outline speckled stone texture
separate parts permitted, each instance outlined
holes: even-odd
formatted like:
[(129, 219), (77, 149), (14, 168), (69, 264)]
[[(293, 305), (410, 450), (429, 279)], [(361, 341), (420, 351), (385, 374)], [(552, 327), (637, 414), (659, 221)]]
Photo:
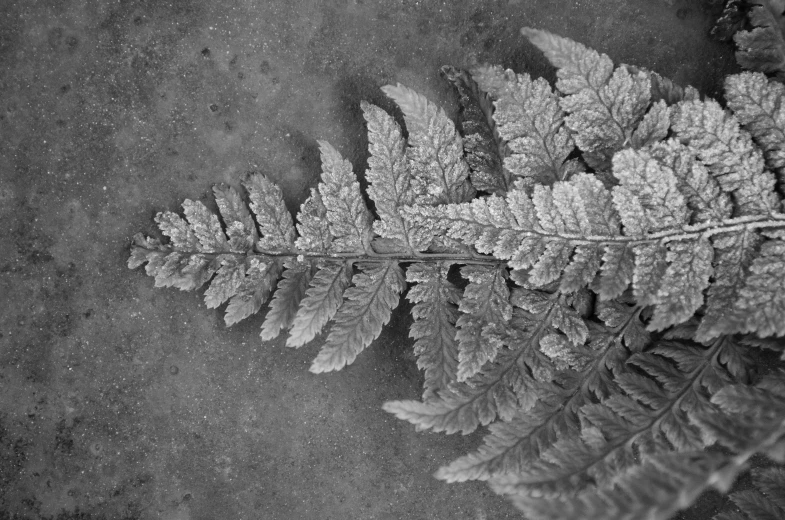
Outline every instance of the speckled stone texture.
[(463, 67), (486, 61), (554, 78), (542, 56), (518, 34), (524, 24), (560, 33), (609, 54), (614, 60), (646, 67), (715, 95), (725, 74), (735, 69), (731, 47), (711, 41), (707, 35), (721, 5), (705, 0), (494, 0), (479, 2), (392, 0), (149, 0), (2, 0), (0, 14), (0, 519), (429, 519), (488, 520), (518, 518), (515, 509), (481, 483), (447, 485), (430, 476), (439, 467), (479, 445), (482, 431), (466, 437), (422, 434), (380, 410), (384, 400), (419, 397), (422, 380), (411, 353), (409, 305), (402, 304), (380, 338), (345, 371), (317, 376), (307, 370), (322, 341), (298, 350), (284, 348), (284, 337), (264, 345), (259, 338), (260, 315), (227, 330), (220, 312), (204, 308), (200, 294), (154, 289), (152, 279), (125, 267), (130, 237), (137, 231), (152, 233), (154, 212), (174, 208), (186, 197), (211, 203), (210, 185), (220, 182), (236, 185), (247, 170), (261, 170), (282, 186), (288, 206), (294, 211), (318, 180), (317, 138), (329, 141), (363, 173), (368, 146), (359, 104), (363, 98), (399, 115), (378, 87), (399, 81), (455, 112), (455, 96), (437, 72), (443, 63)]

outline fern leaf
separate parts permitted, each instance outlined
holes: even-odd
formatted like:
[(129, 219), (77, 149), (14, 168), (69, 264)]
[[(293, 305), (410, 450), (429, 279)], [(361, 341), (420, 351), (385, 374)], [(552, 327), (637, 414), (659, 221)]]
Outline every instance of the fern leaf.
[(502, 267), (464, 266), (460, 273), (470, 282), (464, 290), (459, 309), (462, 313), (456, 323), (458, 330), (456, 337), (459, 343), (459, 360), (457, 372), (457, 381), (464, 382), (477, 373), (486, 362), (492, 362), (502, 345), (498, 338), (485, 336), (484, 331), (489, 324), (502, 325), (511, 319), (512, 307), (509, 302), (509, 290), (506, 284), (506, 269)]
[[(538, 346), (542, 338), (557, 331), (553, 321), (567, 303), (564, 297), (542, 291), (518, 289), (511, 297), (511, 301), (516, 307), (508, 325), (485, 330), (486, 336), (497, 335), (500, 342), (509, 348), (500, 350), (493, 362), (485, 365), (480, 372), (466, 382), (451, 385), (449, 391), (441, 392), (439, 397), (424, 403), (413, 401), (398, 401), (388, 402), (382, 407), (387, 411), (416, 425), (418, 429), (431, 429), (437, 432), (453, 433), (460, 431), (466, 434), (473, 431), (480, 425), (486, 425), (498, 417), (509, 421), (518, 411), (531, 409), (538, 400), (546, 402), (558, 395), (557, 387), (553, 383), (556, 370), (550, 358), (540, 351)], [(567, 328), (567, 322), (556, 322)]]
[(418, 367), (425, 370), (423, 400), (428, 401), (445, 391), (457, 378), (458, 362), (458, 350), (455, 324), (459, 314), (457, 305), (461, 297), (459, 290), (447, 278), (450, 264), (445, 262), (436, 263), (415, 263), (406, 269), (406, 282), (416, 284), (408, 290), (407, 299), (413, 304), (412, 315), (414, 319), (409, 335), (416, 340), (414, 346)]
[(266, 341), (271, 340), (278, 336), (281, 329), (288, 329), (292, 324), (298, 311), (299, 306), (306, 293), (315, 270), (314, 266), (312, 261), (300, 262), (295, 259), (287, 259), (284, 263), (283, 279), (279, 283), (262, 326), (261, 338)]
[(327, 210), (317, 189), (312, 188), (310, 195), (301, 206), (298, 216), (299, 223), (296, 225), (300, 235), (295, 242), (295, 246), (301, 251), (313, 253), (323, 253), (333, 251), (333, 236), (330, 230), (330, 224), (327, 218)]
[(338, 370), (353, 362), (357, 355), (379, 335), (383, 326), (388, 322), (392, 311), (398, 304), (399, 295), (405, 287), (405, 279), (402, 271), (396, 262), (387, 262), (380, 264), (359, 264), (360, 273), (353, 277), (354, 286), (345, 291), (346, 300), (338, 310), (325, 344), (312, 364), (309, 371), (316, 373)]
[(397, 103), (403, 112), (409, 134), (407, 155), (412, 174), (419, 182), (417, 199), (417, 203), (430, 204), (450, 202), (462, 202), (474, 198), (474, 191), (468, 181), (469, 169), (463, 158), (463, 143), (453, 123), (442, 110), (429, 101), (425, 97), (402, 85), (387, 85), (381, 89)]
[(631, 138), (632, 131), (637, 125), (649, 106), (651, 85), (649, 75), (641, 71), (633, 73), (622, 67), (615, 69), (610, 58), (571, 40), (540, 30), (526, 27), (521, 33), (543, 52), (548, 59), (557, 69), (558, 80), (556, 86), (566, 96), (561, 99), (561, 108), (569, 114), (565, 119), (566, 126), (573, 132), (573, 138), (592, 167), (603, 164)]
[(293, 347), (299, 347), (311, 341), (333, 317), (341, 304), (344, 292), (351, 282), (352, 268), (351, 262), (332, 261), (321, 264), (318, 271), (313, 277), (292, 323), (286, 346)]
[(613, 174), (620, 182), (620, 186), (614, 188), (614, 192), (625, 190), (629, 192), (628, 198), (635, 196), (643, 209), (646, 220), (645, 231), (658, 231), (670, 228), (680, 228), (688, 223), (689, 217), (686, 201), (678, 189), (678, 181), (672, 169), (663, 166), (645, 151), (626, 149), (617, 153), (613, 158)]
[(232, 255), (224, 255), (217, 258), (220, 266), (217, 270), (216, 275), (204, 295), (205, 303), (208, 308), (217, 308), (235, 294), (239, 289), (245, 276), (246, 263), (243, 258)]
[(777, 210), (778, 201), (774, 191), (775, 179), (772, 173), (765, 170), (762, 153), (755, 147), (749, 134), (740, 130), (737, 119), (732, 115), (725, 112), (716, 101), (709, 99), (705, 101), (697, 100), (681, 103), (674, 108), (672, 119), (672, 127), (680, 141), (692, 148), (718, 182), (723, 191), (733, 195), (737, 215), (767, 214)]
[(748, 31), (744, 30), (736, 32), (733, 37), (738, 49), (736, 53), (736, 61), (745, 69), (773, 74), (780, 80), (785, 77), (785, 41), (779, 20), (783, 11), (781, 3), (776, 0), (764, 0), (760, 2), (755, 2), (749, 11), (748, 16), (752, 29)]
[(459, 93), (459, 105), (462, 109), (459, 113), (461, 133), (466, 161), (469, 167), (471, 183), (478, 190), (491, 193), (502, 194), (509, 190), (512, 182), (510, 173), (503, 165), (503, 158), (506, 154), (506, 145), (502, 140), (492, 115), (493, 105), (489, 97), (477, 83), (471, 74), (454, 67), (442, 66), (441, 71)]
[(733, 208), (730, 199), (727, 194), (721, 191), (719, 185), (703, 164), (695, 160), (694, 155), (691, 150), (674, 139), (656, 143), (650, 150), (651, 154), (668, 172), (668, 168), (676, 176), (679, 190), (683, 195), (692, 215), (690, 219), (691, 224), (713, 221), (721, 221), (731, 217)]
[[(611, 387), (615, 388), (613, 373), (628, 356), (622, 344), (626, 337), (627, 344), (644, 328), (639, 319), (639, 310), (613, 301), (603, 305), (603, 315), (607, 320), (608, 328), (602, 330), (608, 335), (601, 339), (597, 336), (593, 348), (594, 358), (580, 373), (579, 377), (567, 380), (553, 406), (539, 402), (529, 410), (519, 412), (507, 422), (496, 422), (489, 427), (490, 431), (479, 450), (456, 460), (436, 473), (436, 477), (452, 483), (475, 479), (486, 480), (494, 475), (515, 474), (536, 463), (545, 448), (556, 442), (558, 436), (577, 432), (579, 422), (578, 414), (582, 406), (590, 402), (593, 396), (607, 396)], [(543, 305), (542, 294), (534, 293), (526, 296), (532, 309)], [(641, 349), (640, 344), (633, 348)]]
[(749, 274), (749, 268), (759, 248), (761, 240), (759, 235), (745, 230), (735, 233), (731, 233), (715, 236), (713, 242), (715, 254), (714, 282), (709, 289), (707, 297), (707, 308), (695, 335), (697, 341), (706, 342), (719, 335), (727, 326), (727, 320), (731, 320), (740, 290), (744, 285), (744, 281)]
[(665, 273), (657, 295), (658, 303), (649, 325), (650, 330), (661, 330), (673, 325), (681, 323), (690, 318), (703, 303), (703, 292), (709, 285), (709, 279), (713, 272), (712, 263), (714, 251), (708, 240), (704, 239), (669, 243), (666, 260), (669, 265)]
[(763, 152), (767, 167), (777, 174), (780, 193), (785, 194), (785, 111), (782, 106), (785, 87), (781, 83), (769, 80), (763, 74), (747, 72), (728, 76), (725, 80), (725, 95), (729, 107)]
[(507, 142), (512, 154), (504, 159), (505, 167), (515, 175), (524, 179), (529, 184), (539, 183), (550, 184), (557, 180), (564, 180), (571, 172), (572, 163), (566, 161), (574, 146), (569, 130), (564, 125), (564, 114), (550, 85), (542, 78), (532, 80), (528, 74), (517, 75), (510, 70), (504, 70), (500, 67), (479, 67), (472, 72), (481, 88), (496, 99), (493, 117), (498, 126), (499, 133)]
[(736, 302), (735, 309), (741, 317), (741, 323), (732, 329), (736, 331), (747, 332), (756, 332), (760, 337), (785, 335), (785, 279), (782, 274), (785, 270), (785, 240), (770, 240), (762, 245), (759, 255), (753, 260), (749, 268), (750, 274), (746, 279), (744, 285), (739, 291), (739, 298)]
[(513, 502), (531, 520), (553, 520), (571, 518), (579, 518), (589, 520), (666, 520), (679, 510), (690, 506), (704, 490), (714, 485), (725, 490), (728, 482), (740, 471), (741, 464), (733, 461), (723, 466), (724, 459), (720, 456), (698, 452), (677, 455), (667, 454), (633, 467), (620, 474), (615, 485), (598, 489), (592, 486), (583, 491), (567, 496), (532, 495), (519, 491), (502, 477), (498, 477), (491, 481), (492, 488), (498, 493), (510, 495)]
[(276, 260), (265, 262), (256, 256), (248, 259), (243, 278), (239, 280), (237, 287), (228, 304), (225, 313), (225, 325), (230, 326), (256, 313), (267, 300), (280, 274), (280, 264)]
[(368, 192), (375, 205), (380, 218), (373, 223), (373, 230), (382, 237), (393, 240), (401, 247), (417, 251), (427, 248), (431, 237), (421, 230), (413, 229), (404, 221), (399, 212), (399, 207), (415, 203), (415, 192), (412, 184), (413, 180), (409, 170), (405, 153), (405, 145), (400, 129), (394, 119), (381, 109), (363, 101), (361, 105), (368, 128), (369, 150), (371, 155), (367, 162), (369, 166), (366, 177), (369, 182)]
[(667, 104), (663, 99), (652, 104), (651, 108), (644, 114), (639, 124), (632, 134), (630, 141), (630, 145), (635, 149), (639, 149), (653, 145), (661, 141), (667, 137), (670, 125), (670, 110)]
[(253, 248), (259, 239), (257, 229), (252, 216), (239, 193), (232, 187), (221, 185), (213, 187), (214, 196), (226, 229), (230, 250), (237, 252), (246, 252)]
[(263, 236), (256, 245), (259, 250), (271, 252), (280, 251), (290, 251), (294, 245), (296, 234), (292, 219), (285, 205), (282, 193), (279, 187), (261, 174), (255, 173), (247, 177), (243, 183), (249, 194), (250, 206), (256, 217)]
[(322, 163), (322, 182), (317, 186), (326, 211), (326, 218), (329, 223), (329, 229), (332, 237), (331, 249), (337, 252), (361, 252), (367, 250), (371, 237), (372, 216), (365, 205), (357, 179), (349, 162), (343, 159), (337, 151), (327, 142), (319, 141)]

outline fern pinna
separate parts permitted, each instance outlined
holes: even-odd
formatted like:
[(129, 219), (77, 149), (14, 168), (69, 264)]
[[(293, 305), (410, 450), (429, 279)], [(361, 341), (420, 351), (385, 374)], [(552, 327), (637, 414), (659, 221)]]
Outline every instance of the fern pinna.
[[(220, 218), (198, 202), (184, 201), (185, 218), (168, 211), (155, 218), (168, 243), (136, 235), (128, 266), (145, 266), (157, 285), (191, 290), (208, 284), (204, 299), (211, 309), (225, 303), (228, 326), (257, 312), (274, 292), (260, 334), (267, 341), (288, 330), (287, 346), (302, 347), (332, 323), (310, 371), (318, 373), (344, 368), (379, 335), (404, 291), (412, 304), (414, 350), (425, 380), (422, 401), (387, 402), (384, 409), (422, 429), (465, 434), (487, 425), (490, 430), (481, 448), (440, 469), (435, 476), (448, 481), (485, 480), (532, 518), (666, 518), (711, 485), (725, 491), (751, 455), (763, 451), (781, 463), (785, 455), (785, 375), (775, 367), (759, 368), (768, 351), (782, 351), (785, 332), (785, 89), (757, 72), (729, 76), (725, 84), (726, 108), (651, 72), (629, 66), (615, 67), (609, 58), (568, 39), (528, 27), (522, 31), (559, 71), (555, 90), (545, 81), (496, 67), (480, 67), (469, 73), (445, 66), (443, 73), (460, 94), (461, 133), (440, 108), (401, 84), (382, 88), (403, 111), (408, 138), (389, 113), (363, 102), (370, 151), (366, 176), (373, 212), (367, 207), (351, 165), (328, 143), (320, 142), (323, 175), (293, 222), (279, 188), (258, 172), (244, 179), (248, 202), (232, 187), (214, 187)], [(704, 451), (716, 443), (727, 449)]]

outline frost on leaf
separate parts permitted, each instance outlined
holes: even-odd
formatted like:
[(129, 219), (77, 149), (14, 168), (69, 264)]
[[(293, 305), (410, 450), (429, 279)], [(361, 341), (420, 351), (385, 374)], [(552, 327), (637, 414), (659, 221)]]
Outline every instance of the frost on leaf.
[(275, 261), (265, 262), (258, 258), (250, 258), (244, 271), (244, 276), (240, 279), (230, 299), (225, 312), (225, 325), (230, 326), (256, 313), (267, 300), (280, 274), (280, 265)]
[(711, 99), (704, 101), (697, 100), (681, 103), (675, 107), (672, 117), (672, 128), (681, 142), (689, 146), (716, 179), (722, 191), (732, 195), (736, 209), (734, 216), (742, 215), (765, 214), (776, 210), (778, 203), (774, 190), (775, 179), (772, 173), (764, 169), (764, 163), (761, 151), (755, 147), (749, 134), (741, 130), (735, 116), (725, 112), (717, 102)]
[(418, 183), (417, 203), (433, 204), (471, 200), (476, 195), (468, 180), (469, 169), (463, 157), (463, 144), (454, 124), (441, 109), (416, 92), (402, 85), (387, 85), (381, 89), (397, 103), (403, 112), (409, 136), (407, 154), (412, 174)]
[(498, 126), (499, 134), (505, 139), (512, 154), (504, 159), (505, 167), (515, 175), (526, 180), (528, 184), (551, 184), (555, 181), (565, 179), (574, 169), (572, 163), (566, 161), (574, 146), (569, 130), (564, 125), (564, 113), (559, 105), (559, 98), (543, 78), (532, 80), (528, 74), (517, 75), (510, 70), (486, 66), (474, 70), (473, 74), (480, 87), (495, 98), (493, 118)]
[(251, 175), (245, 180), (244, 185), (248, 191), (250, 200), (250, 206), (255, 215), (263, 236), (258, 242), (258, 249), (265, 251), (290, 251), (294, 245), (296, 234), (292, 219), (285, 205), (282, 193), (279, 187), (261, 174), (256, 173)]
[(477, 190), (499, 194), (507, 192), (511, 184), (511, 173), (503, 166), (503, 158), (506, 154), (506, 146), (500, 136), (495, 122), (492, 117), (493, 105), (486, 89), (479, 87), (474, 77), (465, 71), (445, 65), (440, 71), (452, 83), (459, 95), (459, 123), (467, 165), (469, 166), (471, 183)]
[(415, 339), (414, 350), (419, 368), (425, 370), (423, 401), (427, 401), (436, 397), (455, 381), (458, 368), (458, 350), (455, 324), (459, 314), (457, 305), (461, 297), (459, 289), (447, 279), (450, 263), (415, 263), (406, 269), (406, 281), (412, 285), (407, 294), (407, 299), (414, 304), (412, 311), (414, 322), (411, 326), (409, 336)]
[(632, 73), (622, 66), (615, 70), (610, 58), (571, 40), (538, 29), (524, 28), (521, 33), (539, 48), (557, 69), (557, 88), (566, 96), (561, 99), (561, 108), (569, 114), (564, 121), (572, 132), (576, 144), (584, 153), (584, 157), (591, 167), (605, 165), (616, 150), (620, 150), (632, 136), (632, 132), (646, 111), (650, 101), (651, 85), (649, 75), (641, 71)]
[(363, 101), (361, 104), (367, 124), (370, 156), (368, 160), (368, 170), (365, 176), (369, 182), (368, 193), (375, 204), (376, 210), (380, 218), (373, 223), (373, 229), (380, 236), (392, 240), (401, 247), (418, 251), (425, 249), (430, 241), (430, 236), (415, 228), (411, 228), (403, 219), (399, 211), (401, 207), (415, 203), (416, 192), (413, 184), (414, 180), (409, 170), (405, 152), (405, 142), (402, 137), (400, 129), (394, 119), (381, 109)]
[(785, 109), (782, 104), (785, 93), (785, 86), (781, 83), (769, 80), (762, 73), (744, 73), (728, 76), (725, 81), (725, 95), (729, 107), (763, 152), (767, 167), (777, 174), (779, 192), (785, 195)]
[(300, 236), (296, 239), (295, 246), (300, 250), (312, 253), (323, 253), (333, 250), (332, 246), (333, 236), (330, 230), (330, 224), (327, 218), (327, 209), (322, 201), (322, 197), (317, 189), (312, 188), (310, 195), (302, 205), (298, 217), (299, 223), (296, 225)]
[(393, 309), (398, 305), (399, 297), (405, 286), (405, 279), (402, 271), (397, 262), (386, 262), (379, 264), (359, 264), (360, 273), (356, 274), (352, 281), (354, 285), (344, 292), (345, 299), (334, 318), (334, 322), (325, 343), (310, 368), (311, 372), (316, 373), (338, 370), (353, 362), (357, 355), (379, 336), (382, 328), (389, 320)]
[(322, 163), (322, 181), (318, 187), (322, 202), (326, 210), (326, 216), (332, 238), (331, 249), (337, 252), (357, 252), (364, 251), (370, 241), (372, 217), (366, 206), (361, 193), (359, 184), (349, 162), (342, 158), (338, 152), (327, 142), (319, 141)]
[[(216, 202), (226, 229), (230, 250), (238, 252), (244, 252), (253, 248), (259, 238), (254, 220), (240, 194), (232, 187), (221, 185), (213, 188)], [(291, 217), (289, 221), (291, 226)]]
[(640, 203), (645, 219), (645, 230), (650, 231), (657, 231), (670, 228), (680, 228), (688, 223), (688, 210), (683, 196), (678, 189), (678, 180), (672, 170), (655, 160), (646, 152), (627, 149), (616, 154), (613, 159), (613, 174), (620, 182), (620, 186), (616, 187), (613, 191), (625, 191), (629, 193), (628, 197), (635, 196)]

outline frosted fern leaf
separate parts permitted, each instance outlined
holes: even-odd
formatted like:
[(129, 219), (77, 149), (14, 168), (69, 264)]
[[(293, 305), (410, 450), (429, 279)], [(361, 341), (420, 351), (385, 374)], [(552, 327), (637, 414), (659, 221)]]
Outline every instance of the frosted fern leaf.
[[(662, 518), (692, 501), (711, 484), (726, 488), (750, 456), (759, 451), (778, 461), (785, 460), (784, 373), (773, 368), (765, 378), (754, 368), (768, 349), (780, 354), (785, 330), (785, 239), (782, 87), (760, 74), (745, 73), (726, 78), (727, 108), (652, 72), (631, 66), (615, 66), (609, 57), (543, 30), (523, 31), (557, 68), (557, 85), (498, 67), (480, 65), (471, 73), (446, 66), (442, 71), (460, 95), (459, 127), (433, 102), (403, 85), (383, 87), (404, 113), (405, 130), (382, 108), (361, 102), (368, 133), (367, 204), (351, 164), (326, 142), (320, 142), (322, 177), (292, 219), (279, 186), (257, 172), (242, 181), (245, 192), (221, 184), (213, 189), (217, 209), (186, 199), (181, 215), (166, 210), (155, 217), (163, 238), (134, 236), (128, 267), (144, 267), (157, 286), (193, 290), (203, 287), (208, 308), (224, 306), (227, 326), (243, 320), (267, 306), (260, 337), (271, 341), (284, 331), (286, 346), (300, 348), (319, 338), (323, 344), (310, 369), (317, 373), (344, 369), (379, 337), (404, 293), (411, 304), (413, 351), (424, 377), (422, 399), (386, 402), (384, 409), (420, 429), (467, 434), (486, 424), (490, 431), (479, 449), (441, 468), (435, 476), (446, 481), (484, 480), (533, 518), (564, 518), (578, 511), (586, 518)], [(760, 497), (746, 492), (732, 499), (748, 512), (761, 504)], [(780, 476), (771, 474), (758, 481), (764, 494)], [(714, 442), (730, 450), (728, 455), (702, 451)]]

